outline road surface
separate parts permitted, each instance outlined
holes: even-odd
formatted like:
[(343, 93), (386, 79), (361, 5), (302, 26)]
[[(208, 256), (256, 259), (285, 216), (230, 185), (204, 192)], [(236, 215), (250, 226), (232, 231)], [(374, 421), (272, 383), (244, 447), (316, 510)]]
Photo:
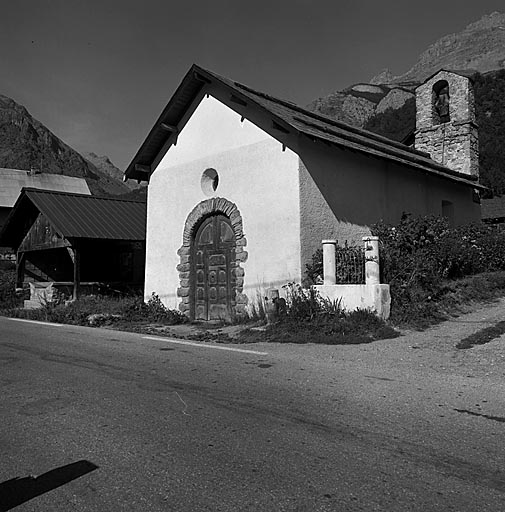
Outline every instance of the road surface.
[(351, 347), (275, 344), (216, 346), (246, 351), (222, 350), (210, 344), (186, 344), (104, 329), (39, 324), (0, 318), (0, 510), (31, 511), (409, 511), (505, 511), (505, 380), (466, 375), (464, 367), (449, 368), (450, 361), (426, 364), (427, 352), (404, 338)]

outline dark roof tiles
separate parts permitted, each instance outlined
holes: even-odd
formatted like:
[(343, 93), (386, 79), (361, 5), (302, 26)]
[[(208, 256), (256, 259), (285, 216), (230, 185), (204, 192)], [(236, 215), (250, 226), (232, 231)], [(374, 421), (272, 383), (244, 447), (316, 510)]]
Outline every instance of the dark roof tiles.
[(283, 129), (295, 131), (315, 140), (323, 141), (332, 145), (357, 151), (371, 156), (393, 161), (419, 171), (432, 174), (477, 188), (483, 188), (474, 177), (454, 171), (432, 160), (427, 154), (381, 136), (367, 131), (307, 110), (295, 104), (255, 90), (197, 66), (193, 65), (185, 77), (125, 172), (127, 178), (146, 179), (147, 175), (143, 172), (136, 169), (136, 164), (151, 166), (161, 149), (169, 147), (166, 143), (171, 135), (166, 133), (160, 125), (165, 122), (182, 129), (184, 114), (206, 84), (212, 84), (222, 90), (226, 90), (235, 97), (267, 112), (276, 120)]

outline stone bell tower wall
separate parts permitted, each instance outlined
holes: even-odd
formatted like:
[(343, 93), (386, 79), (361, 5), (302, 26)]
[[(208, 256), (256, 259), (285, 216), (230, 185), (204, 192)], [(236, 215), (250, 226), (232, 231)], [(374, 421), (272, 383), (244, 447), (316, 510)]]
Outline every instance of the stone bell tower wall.
[[(429, 153), (432, 159), (455, 171), (474, 176), (478, 176), (479, 172), (478, 157), (478, 132), (475, 120), (475, 106), (472, 82), (468, 77), (447, 71), (440, 71), (416, 89), (416, 122), (415, 149)], [(437, 109), (437, 89), (442, 84), (448, 87), (448, 114), (447, 118), (441, 118)]]

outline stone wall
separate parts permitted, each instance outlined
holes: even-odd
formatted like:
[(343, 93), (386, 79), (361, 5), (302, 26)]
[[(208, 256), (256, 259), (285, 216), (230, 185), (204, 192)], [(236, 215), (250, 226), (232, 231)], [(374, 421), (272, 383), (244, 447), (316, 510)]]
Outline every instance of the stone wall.
[(219, 213), (223, 214), (229, 218), (235, 235), (235, 259), (230, 263), (235, 295), (232, 299), (232, 306), (236, 315), (240, 316), (245, 314), (248, 297), (243, 293), (244, 281), (244, 270), (241, 265), (247, 260), (248, 254), (244, 248), (247, 244), (243, 231), (243, 225), (242, 218), (235, 204), (223, 198), (217, 197), (200, 202), (190, 213), (185, 224), (183, 234), (183, 244), (177, 252), (180, 258), (180, 263), (176, 266), (179, 273), (180, 286), (177, 290), (177, 294), (181, 299), (179, 310), (189, 316), (190, 311), (191, 289), (191, 246), (194, 234), (203, 219), (210, 215)]
[[(475, 106), (472, 82), (468, 77), (445, 71), (440, 71), (416, 89), (416, 127), (415, 148), (430, 154), (431, 158), (453, 170), (474, 176), (478, 176), (479, 172), (478, 163), (478, 137), (477, 126), (475, 122)], [(440, 122), (435, 107), (434, 85), (443, 80), (447, 82), (449, 89), (449, 122)]]
[(417, 150), (424, 151), (430, 154), (431, 158), (453, 170), (478, 177), (479, 172), (478, 151), (478, 136), (477, 131), (471, 123), (454, 123), (453, 122), (436, 125), (428, 129), (423, 130), (416, 133), (416, 137), (415, 146)]

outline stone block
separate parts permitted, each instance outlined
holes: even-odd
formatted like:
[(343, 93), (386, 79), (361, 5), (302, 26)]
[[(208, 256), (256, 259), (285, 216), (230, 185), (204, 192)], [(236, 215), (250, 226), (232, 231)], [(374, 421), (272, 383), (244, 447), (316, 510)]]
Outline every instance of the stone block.
[(189, 288), (178, 288), (177, 291), (177, 296), (180, 297), (185, 297), (189, 296)]
[(177, 252), (177, 254), (180, 256), (189, 256), (190, 254), (190, 248), (191, 247), (183, 245)]
[(237, 306), (241, 304), (244, 305), (248, 303), (248, 298), (246, 294), (241, 293), (237, 293), (236, 296), (236, 300)]
[(243, 251), (236, 255), (237, 262), (238, 261), (243, 262), (247, 261), (248, 255), (247, 251)]

